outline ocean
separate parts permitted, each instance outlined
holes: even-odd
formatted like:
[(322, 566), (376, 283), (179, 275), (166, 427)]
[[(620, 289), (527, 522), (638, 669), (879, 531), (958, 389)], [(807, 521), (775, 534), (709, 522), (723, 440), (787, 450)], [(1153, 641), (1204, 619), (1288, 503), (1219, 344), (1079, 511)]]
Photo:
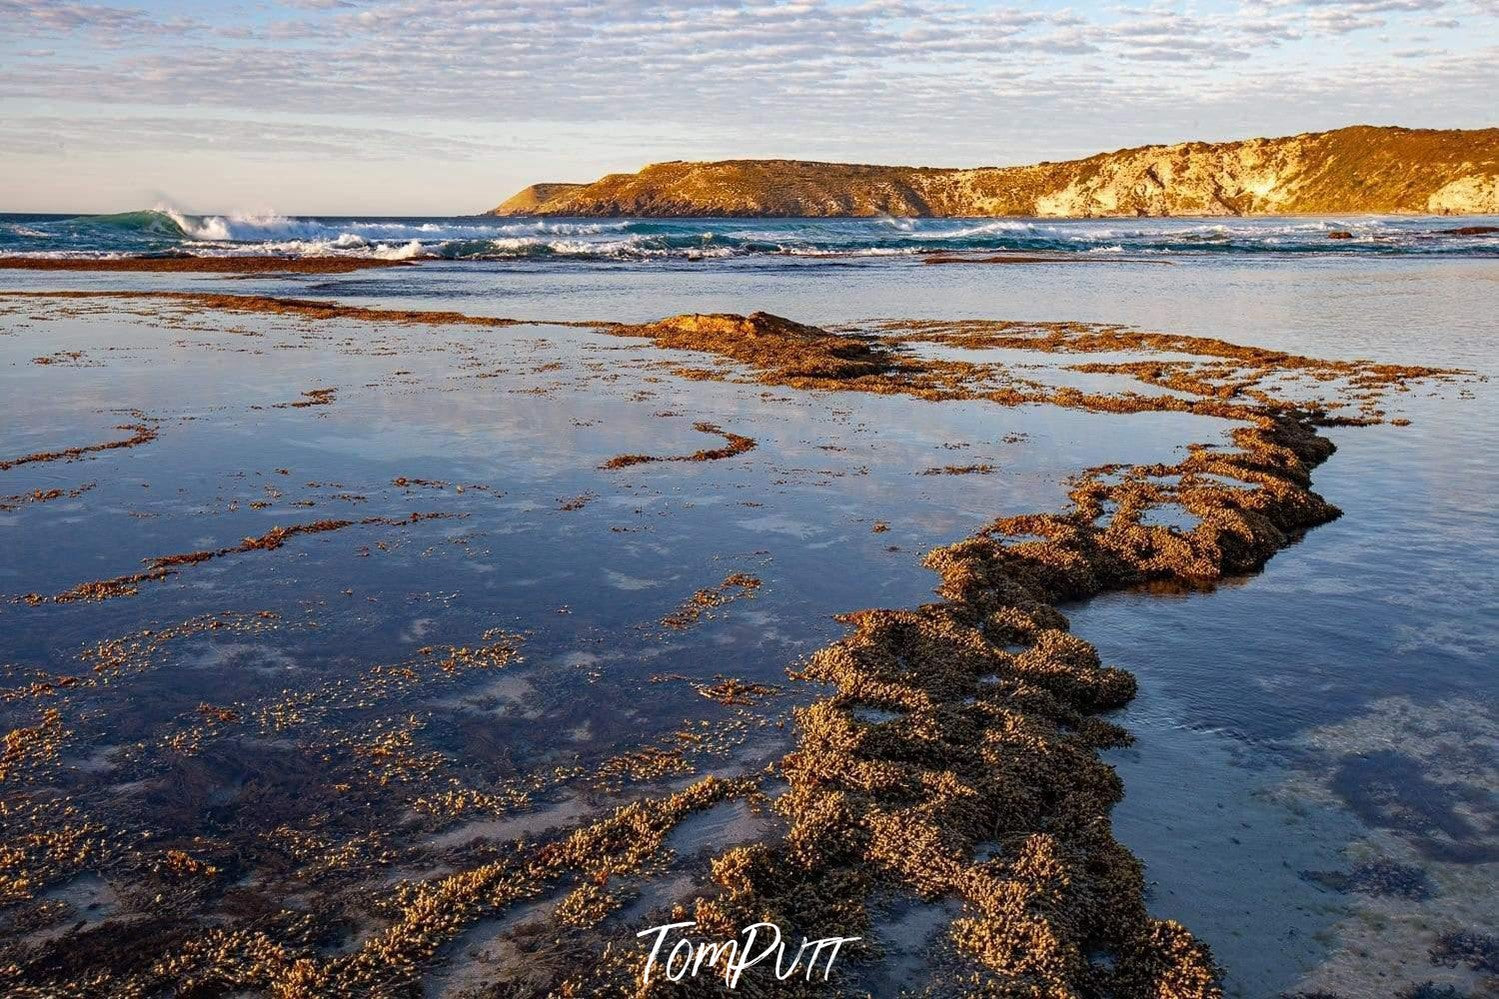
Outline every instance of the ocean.
[(1030, 253), (1162, 257), (1251, 254), (1367, 256), (1489, 256), (1499, 252), (1499, 218), (1363, 217), (1049, 220), (1045, 219), (535, 219), (483, 217), (323, 217), (264, 214), (192, 215), (165, 208), (116, 214), (75, 216), (0, 214), (0, 255), (76, 256), (137, 254), (339, 256), (391, 259), (641, 261), (722, 261), (763, 258), (821, 259), (968, 253)]

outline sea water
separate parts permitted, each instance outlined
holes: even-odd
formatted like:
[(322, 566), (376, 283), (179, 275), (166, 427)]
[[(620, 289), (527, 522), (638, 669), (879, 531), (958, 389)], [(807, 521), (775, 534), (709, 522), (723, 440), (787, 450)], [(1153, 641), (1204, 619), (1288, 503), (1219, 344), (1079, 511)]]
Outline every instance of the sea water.
[[(1174, 414), (1122, 416), (789, 390), (661, 377), (655, 349), (562, 326), (431, 329), (204, 314), (164, 323), (101, 306), (62, 311), (38, 303), (0, 316), (0, 457), (106, 437), (132, 408), (165, 421), (160, 439), (142, 448), (3, 472), (1, 494), (90, 485), (81, 497), (0, 513), (0, 588), (9, 598), (130, 571), (148, 557), (228, 543), (298, 519), (444, 513), (448, 519), (340, 530), (279, 551), (208, 564), (103, 605), (0, 606), (0, 658), (12, 687), (36, 669), (78, 672), (78, 651), (94, 642), (222, 612), (276, 614), (274, 631), (190, 637), (101, 693), (70, 762), (84, 791), (106, 789), (171, 836), (216, 835), (265, 811), (294, 825), (316, 790), (298, 752), (399, 728), (465, 778), (501, 779), (596, 761), (700, 723), (729, 736), (700, 769), (750, 772), (788, 747), (784, 700), (745, 712), (721, 711), (691, 688), (722, 674), (789, 688), (783, 669), (841, 632), (833, 613), (930, 599), (920, 554), (1002, 515), (1059, 508), (1069, 474), (1104, 461), (1169, 461), (1185, 441), (1221, 439), (1220, 421)], [(1214, 948), (1235, 996), (1481, 994), (1484, 973), (1441, 949), (1447, 934), (1493, 932), (1499, 873), (1498, 607), (1499, 467), (1491, 383), (1418, 388), (1394, 401), (1410, 425), (1329, 430), (1340, 450), (1314, 473), (1314, 488), (1345, 511), (1248, 578), (1193, 595), (1115, 594), (1067, 608), (1074, 630), (1140, 679), (1141, 695), (1117, 717), (1137, 742), (1108, 756), (1127, 788), (1115, 830), (1146, 864), (1152, 912), (1182, 921)], [(73, 252), (397, 252), (462, 258), (332, 277), (5, 272), (4, 288), (181, 289), (273, 294), (545, 320), (650, 319), (685, 311), (770, 311), (817, 324), (892, 317), (1115, 321), (1310, 354), (1499, 371), (1499, 264), (1480, 237), (1433, 236), (1453, 219), (1006, 222), (343, 220), (167, 220), (82, 235), (78, 220), (0, 219), (6, 251)], [(494, 627), (525, 634), (525, 661), (481, 682), (421, 694), (384, 719), (356, 712), (289, 725), (286, 743), (215, 744), (175, 771), (157, 758), (205, 702), (277, 705), (284, 691), (311, 691), (434, 642), (477, 643)], [(443, 845), (564, 824), (603, 806), (564, 783), (538, 793), (528, 813), (439, 831)], [(732, 461), (600, 469), (616, 453), (687, 454), (707, 443), (694, 419), (756, 437), (758, 449)], [(694, 592), (736, 571), (764, 582), (693, 629), (664, 634), (658, 622)], [(1042, 250), (1116, 259), (1104, 264), (924, 265), (927, 250)], [(984, 462), (997, 470), (981, 476), (920, 476), (923, 467)], [(329, 407), (285, 408), (319, 385), (338, 389)]]
[(1055, 219), (670, 219), (455, 217), (323, 217), (264, 214), (192, 215), (161, 205), (154, 209), (110, 215), (77, 216), (0, 214), (0, 253), (51, 256), (161, 254), (203, 255), (336, 255), (390, 259), (566, 260), (583, 261), (701, 261), (768, 256), (802, 258), (908, 256), (956, 253), (1033, 253), (1086, 254), (1094, 257), (1271, 254), (1364, 256), (1419, 255), (1493, 256), (1499, 217), (1442, 218), (1377, 216), (1067, 220)]

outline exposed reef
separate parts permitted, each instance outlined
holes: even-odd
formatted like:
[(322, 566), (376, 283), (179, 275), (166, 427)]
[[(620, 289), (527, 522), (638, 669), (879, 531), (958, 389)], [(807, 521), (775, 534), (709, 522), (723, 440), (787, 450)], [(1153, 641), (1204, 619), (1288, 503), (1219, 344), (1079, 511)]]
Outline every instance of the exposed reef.
[[(1003, 405), (1042, 403), (1102, 412), (1176, 411), (1233, 419), (1253, 419), (1265, 409), (1294, 409), (1302, 404), (1283, 395), (1291, 385), (1306, 389), (1323, 421), (1347, 425), (1381, 421), (1387, 391), (1408, 379), (1452, 379), (1469, 373), (1454, 369), (1315, 358), (1205, 337), (1154, 332), (1107, 324), (986, 320), (882, 320), (848, 327), (820, 328), (763, 312), (748, 314), (683, 314), (647, 324), (480, 316), (451, 311), (379, 309), (333, 302), (254, 295), (159, 291), (57, 291), (49, 292), (0, 292), (0, 298), (100, 301), (115, 299), (151, 302), (192, 311), (244, 312), (316, 320), (340, 319), (428, 326), (453, 325), (500, 329), (533, 323), (588, 329), (624, 337), (645, 337), (661, 347), (709, 354), (744, 365), (755, 381), (804, 389), (848, 390), (907, 395), (932, 401), (979, 399)], [(1081, 372), (1124, 375), (1166, 393), (1087, 392), (1016, 376), (1002, 365), (924, 357), (916, 348), (927, 345), (975, 350), (1010, 349), (1049, 354), (1141, 352), (1166, 355), (1160, 359), (1080, 363), (1072, 367)], [(675, 367), (672, 373), (691, 378), (735, 378), (734, 371)], [(46, 460), (71, 457), (98, 448), (133, 446), (134, 440), (48, 454)]]
[(676, 349), (705, 351), (756, 366), (778, 381), (789, 383), (819, 380), (841, 382), (887, 374), (898, 365), (898, 359), (869, 339), (836, 334), (761, 311), (745, 316), (730, 314), (684, 314), (639, 327), (613, 327), (615, 333), (650, 337), (658, 346)]
[[(657, 346), (710, 353), (747, 366), (751, 380), (788, 387), (907, 395), (931, 401), (983, 400), (1003, 405), (1048, 404), (1099, 412), (1185, 412), (1228, 419), (1255, 420), (1270, 412), (1317, 409), (1319, 422), (1345, 424), (1380, 422), (1385, 392), (1406, 380), (1464, 377), (1461, 370), (1313, 358), (1210, 338), (1143, 331), (1129, 327), (1080, 323), (1027, 323), (981, 320), (886, 320), (827, 330), (758, 311), (747, 316), (728, 314), (685, 314), (638, 326), (615, 324), (599, 328), (615, 335), (649, 337)], [(1125, 375), (1145, 386), (1169, 392), (1089, 392), (1016, 374), (1004, 365), (931, 357), (918, 351), (922, 345), (982, 349), (1012, 349), (1047, 355), (1134, 352), (1164, 356), (1159, 359), (1078, 363), (1068, 367), (1083, 373)], [(675, 370), (691, 377), (737, 378), (735, 371)], [(1305, 398), (1287, 397), (1290, 388), (1303, 388)]]

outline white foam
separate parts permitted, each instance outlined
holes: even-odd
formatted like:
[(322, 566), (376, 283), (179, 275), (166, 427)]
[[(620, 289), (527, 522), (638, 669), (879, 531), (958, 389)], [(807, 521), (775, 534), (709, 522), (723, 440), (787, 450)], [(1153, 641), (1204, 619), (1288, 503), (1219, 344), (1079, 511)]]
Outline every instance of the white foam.
[(377, 258), (391, 260), (404, 260), (417, 258), (426, 255), (423, 245), (419, 240), (414, 239), (400, 246), (392, 246), (385, 244), (381, 244), (375, 247), (373, 255)]
[(196, 239), (217, 241), (228, 240), (230, 236), (227, 224), (223, 219), (215, 217), (198, 218), (184, 214), (169, 205), (158, 204), (154, 210), (169, 217), (185, 234)]

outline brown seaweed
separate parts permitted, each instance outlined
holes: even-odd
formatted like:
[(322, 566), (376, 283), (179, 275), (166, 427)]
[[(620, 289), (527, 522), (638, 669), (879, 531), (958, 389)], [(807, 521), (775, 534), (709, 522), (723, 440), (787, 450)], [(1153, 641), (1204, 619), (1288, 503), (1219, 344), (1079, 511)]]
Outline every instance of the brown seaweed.
[(92, 454), (119, 449), (131, 448), (149, 443), (158, 437), (158, 429), (154, 424), (146, 421), (145, 415), (138, 412), (133, 414), (138, 422), (118, 425), (115, 429), (131, 432), (126, 438), (94, 444), (76, 446), (53, 451), (41, 451), (9, 459), (0, 459), (0, 471), (8, 470), (26, 464), (59, 461), (75, 461)]
[(14, 511), (26, 505), (45, 503), (64, 498), (77, 498), (95, 488), (98, 483), (90, 482), (74, 488), (64, 489), (59, 487), (47, 489), (37, 489), (27, 493), (4, 496), (0, 496), (0, 512)]
[(725, 437), (726, 446), (710, 449), (701, 449), (689, 455), (667, 456), (656, 456), (641, 454), (617, 455), (598, 466), (603, 469), (615, 469), (644, 463), (663, 462), (696, 462), (720, 460), (733, 457), (754, 449), (758, 443), (752, 438), (726, 431), (709, 422), (698, 421), (692, 427), (699, 432)]
[(137, 594), (141, 583), (160, 581), (176, 574), (186, 567), (236, 554), (254, 551), (270, 551), (282, 547), (287, 539), (302, 535), (330, 532), (353, 526), (383, 525), (400, 526), (451, 516), (450, 514), (414, 512), (406, 518), (369, 517), (358, 520), (332, 519), (274, 527), (262, 535), (247, 537), (236, 545), (154, 557), (143, 560), (148, 568), (139, 572), (83, 583), (51, 596), (35, 593), (28, 594), (23, 599), (29, 605), (49, 603), (59, 604), (80, 601), (96, 601)]
[(696, 623), (708, 610), (721, 606), (735, 599), (751, 594), (763, 584), (756, 576), (741, 572), (735, 572), (730, 574), (714, 587), (699, 589), (682, 603), (676, 610), (662, 618), (661, 625), (672, 630), (684, 630)]

